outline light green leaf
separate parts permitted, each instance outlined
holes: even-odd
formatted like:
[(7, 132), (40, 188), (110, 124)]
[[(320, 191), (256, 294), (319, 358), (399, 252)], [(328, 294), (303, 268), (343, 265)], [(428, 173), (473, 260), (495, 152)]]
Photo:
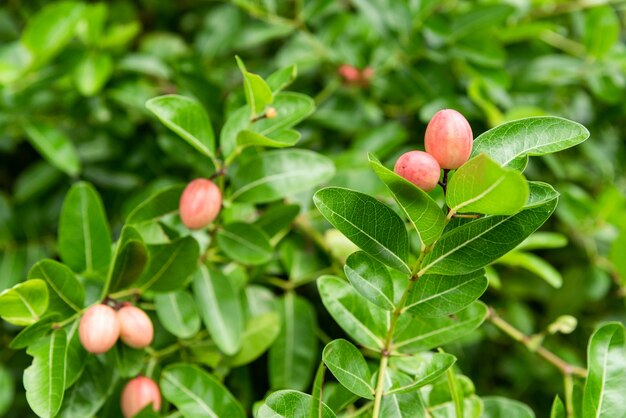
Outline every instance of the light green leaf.
[(420, 388), (429, 384), (433, 383), (441, 377), (456, 361), (456, 357), (446, 353), (435, 353), (428, 359), (423, 361), (420, 365), (415, 376), (402, 385), (393, 385), (387, 389), (385, 396), (390, 395), (395, 393), (400, 394), (415, 391)]
[(565, 408), (563, 403), (558, 395), (556, 395), (552, 405), (551, 411), (550, 418), (566, 418), (566, 415)]
[(439, 317), (454, 313), (467, 307), (484, 293), (488, 285), (484, 270), (480, 269), (472, 273), (456, 276), (428, 274), (419, 278), (409, 294), (404, 309), (409, 313), (418, 317)]
[(294, 64), (280, 69), (271, 74), (266, 80), (266, 81), (272, 92), (276, 93), (290, 85), (297, 77), (297, 68), (296, 64)]
[(185, 185), (179, 184), (170, 186), (158, 191), (145, 200), (134, 209), (126, 219), (126, 223), (130, 225), (156, 221), (165, 216), (175, 213), (179, 208), (179, 201)]
[(520, 251), (513, 251), (506, 254), (495, 262), (514, 267), (520, 267), (534, 273), (545, 281), (554, 288), (561, 288), (563, 281), (563, 279), (559, 271), (546, 261), (540, 257), (533, 254)]
[(393, 341), (393, 351), (399, 353), (414, 353), (430, 349), (455, 340), (471, 332), (481, 325), (487, 316), (487, 307), (482, 303), (477, 301), (465, 309), (457, 313), (453, 317), (430, 318), (411, 317), (405, 316), (400, 317)]
[(310, 410), (309, 414), (309, 418), (319, 418), (323, 412), (323, 401), (322, 397), (324, 386), (324, 380), (325, 372), (326, 368), (323, 362), (321, 362), (316, 372), (311, 393)]
[(71, 140), (62, 132), (58, 129), (48, 125), (41, 123), (32, 122), (24, 125), (24, 129), (30, 142), (35, 149), (52, 165), (70, 176), (74, 177), (78, 175), (80, 171), (80, 163), (78, 154)]
[(333, 318), (342, 328), (351, 337), (358, 343), (374, 351), (379, 351), (383, 346), (383, 341), (386, 334), (386, 328), (387, 312), (370, 303), (356, 292), (345, 280), (331, 276), (324, 276), (317, 279), (318, 289), (324, 305)]
[(237, 144), (241, 146), (260, 146), (276, 148), (292, 147), (300, 140), (301, 134), (297, 131), (290, 129), (285, 129), (283, 130), (277, 131), (265, 136), (249, 130), (240, 131), (237, 137)]
[(48, 308), (48, 290), (45, 281), (38, 279), (32, 279), (18, 284), (0, 293), (0, 316), (4, 320), (15, 325), (21, 326), (25, 326), (33, 324), (38, 321)]
[(92, 96), (99, 93), (110, 77), (113, 71), (113, 61), (110, 55), (102, 53), (92, 53), (85, 56), (75, 69), (74, 76), (78, 91), (85, 96)]
[(278, 302), (281, 325), (280, 333), (269, 351), (269, 358), (268, 362), (270, 385), (273, 389), (285, 388), (303, 390), (309, 386), (318, 356), (317, 346), (315, 310), (309, 301), (296, 295), (289, 291)]
[(248, 72), (242, 60), (238, 57), (236, 57), (237, 63), (243, 76), (245, 96), (250, 110), (250, 117), (253, 118), (264, 111), (265, 107), (273, 102), (273, 95), (272, 91), (263, 78), (255, 74)]
[(329, 187), (316, 192), (313, 199), (316, 206), (328, 221), (365, 252), (393, 268), (409, 274), (411, 271), (407, 264), (408, 252), (408, 237), (404, 223), (392, 209), (368, 195), (347, 189), (333, 187)]
[(370, 164), (375, 173), (391, 192), (393, 197), (411, 222), (417, 232), (421, 242), (425, 245), (430, 245), (440, 237), (445, 227), (445, 215), (437, 203), (426, 193), (413, 184), (382, 165), (371, 153), (369, 157)]
[(215, 150), (215, 140), (210, 120), (201, 104), (195, 100), (188, 97), (177, 95), (166, 95), (153, 98), (146, 102), (146, 107), (157, 116), (162, 123), (186, 141), (197, 150), (209, 158), (213, 158)]
[(330, 179), (334, 174), (334, 166), (331, 160), (326, 157), (312, 151), (296, 149), (289, 150), (279, 150), (264, 152), (233, 169), (231, 175), (233, 190), (230, 199), (253, 203), (264, 203), (274, 201), (313, 188)]
[(360, 294), (371, 302), (382, 308), (390, 311), (394, 309), (394, 289), (392, 279), (385, 265), (361, 251), (352, 254), (347, 258), (344, 270), (348, 279), (353, 286)]
[(501, 397), (482, 397), (484, 410), (482, 417), (486, 418), (535, 418), (534, 412), (526, 405), (518, 401)]
[(58, 329), (48, 336), (43, 338), (37, 343), (28, 348), (27, 353), (33, 357), (33, 363), (25, 370), (23, 379), (26, 392), (26, 398), (31, 408), (38, 416), (48, 418), (55, 417), (60, 408), (63, 400), (65, 385), (65, 375), (67, 344), (66, 332), (62, 329)]
[(270, 243), (269, 238), (261, 229), (253, 225), (239, 222), (226, 225), (219, 229), (217, 235), (217, 242), (219, 246), (230, 258), (243, 264), (254, 265), (264, 264), (272, 258), (272, 247)]
[[(311, 396), (307, 394), (293, 390), (282, 390), (273, 393), (266, 399), (264, 404), (259, 409), (256, 418), (309, 418), (310, 405), (312, 400)], [(322, 406), (320, 418), (335, 418), (336, 416), (332, 410), (326, 405), (322, 403)]]
[(167, 366), (161, 374), (160, 386), (164, 397), (174, 405), (182, 413), (185, 418), (220, 418), (224, 417), (235, 418), (245, 418), (245, 414), (240, 404), (227, 389), (214, 376), (195, 366), (181, 363)]
[(185, 290), (158, 294), (155, 296), (156, 312), (161, 323), (165, 329), (174, 335), (180, 338), (190, 338), (198, 333), (200, 326), (200, 319), (192, 294)]
[(6, 368), (2, 365), (0, 365), (0, 416), (4, 416), (4, 415), (10, 408), (13, 402), (15, 394), (15, 385), (13, 377)]
[(54, 323), (60, 320), (61, 316), (56, 313), (51, 313), (53, 314), (46, 315), (37, 322), (25, 328), (13, 339), (9, 345), (9, 347), (15, 350), (24, 349), (52, 331)]
[(244, 318), (238, 290), (229, 278), (218, 270), (201, 265), (194, 275), (192, 283), (197, 307), (204, 324), (218, 348), (227, 355), (235, 355), (241, 348), (244, 329)]
[(242, 346), (239, 352), (234, 356), (227, 360), (229, 365), (236, 367), (250, 363), (255, 360), (265, 352), (274, 342), (280, 333), (281, 327), (280, 316), (275, 312), (267, 312), (267, 313), (257, 316), (251, 318), (247, 321), (246, 328), (243, 334)]
[(260, 119), (253, 123), (251, 127), (253, 131), (265, 136), (272, 134), (274, 132), (283, 130), (292, 127), (312, 114), (315, 110), (315, 103), (313, 99), (303, 94), (288, 92), (282, 92), (275, 95), (272, 105), (277, 111), (276, 117), (272, 119), (266, 118)]
[(49, 297), (48, 312), (57, 312), (61, 315), (63, 319), (75, 313), (81, 312), (84, 305), (85, 292), (83, 287), (69, 267), (56, 261), (47, 259), (39, 262), (34, 265), (29, 272), (28, 279), (42, 279), (47, 283)]
[(532, 117), (502, 124), (484, 133), (474, 140), (473, 144), (472, 157), (484, 153), (503, 166), (510, 166), (521, 171), (525, 168), (527, 156), (543, 155), (556, 152), (576, 145), (589, 138), (589, 132), (585, 127), (575, 122), (566, 119), (555, 117)]
[(616, 45), (620, 38), (620, 19), (614, 8), (609, 5), (599, 5), (587, 11), (584, 15), (585, 21), (584, 44), (590, 56), (596, 58), (602, 58)]
[(624, 327), (621, 323), (606, 323), (596, 330), (590, 339), (587, 352), (588, 374), (584, 389), (583, 404), (583, 417), (604, 417), (619, 418), (626, 417), (626, 410), (624, 406), (624, 387), (626, 387), (626, 351)]
[(148, 245), (149, 259), (149, 264), (144, 272), (134, 285), (143, 290), (149, 289), (158, 292), (168, 292), (182, 288), (188, 282), (188, 278), (197, 270), (197, 266), (199, 254), (199, 247), (197, 242), (192, 236), (187, 236), (166, 244)]
[(407, 393), (398, 393), (400, 392), (391, 393), (393, 387), (405, 387), (411, 385), (411, 379), (402, 373), (391, 369), (387, 369), (384, 379), (384, 390), (390, 392), (381, 399), (382, 400), (380, 416), (387, 418), (424, 418), (428, 417), (424, 403), (421, 398), (420, 392), (415, 390)]
[(374, 388), (370, 386), (371, 374), (362, 353), (353, 345), (349, 342), (343, 339), (337, 339), (327, 344), (323, 352), (322, 357), (325, 364), (341, 384), (355, 394), (363, 398), (370, 399), (374, 399)]
[(503, 168), (485, 154), (481, 154), (473, 158), (457, 169), (448, 184), (446, 198), (447, 204), (453, 213), (462, 213), (473, 212), (491, 215), (513, 215), (523, 208), (529, 197), (529, 187), (524, 176), (516, 170)]
[(59, 222), (59, 229), (58, 248), (62, 261), (77, 273), (104, 273), (109, 267), (111, 256), (111, 240), (109, 228), (103, 204), (99, 195), (91, 184), (84, 182), (80, 182), (73, 185), (67, 194), (64, 201)]
[(419, 274), (421, 275), (427, 272), (431, 274), (458, 275), (469, 273), (485, 266), (499, 258), (514, 248), (538, 228), (548, 219), (556, 207), (558, 199), (554, 198), (538, 206), (533, 206), (511, 216), (488, 216), (465, 224), (450, 231), (442, 236), (437, 242), (430, 253), (425, 257)]

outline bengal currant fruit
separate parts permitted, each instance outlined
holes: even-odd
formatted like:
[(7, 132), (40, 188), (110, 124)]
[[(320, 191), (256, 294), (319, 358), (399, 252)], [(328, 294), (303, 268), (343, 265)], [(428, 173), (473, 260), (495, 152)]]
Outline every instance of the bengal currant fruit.
[(158, 385), (150, 378), (142, 376), (138, 376), (127, 383), (122, 392), (120, 401), (122, 412), (125, 418), (129, 418), (134, 416), (150, 404), (152, 404), (153, 411), (159, 411), (161, 407), (161, 394)]
[(153, 324), (148, 315), (142, 309), (129, 305), (121, 308), (117, 313), (120, 326), (120, 339), (128, 346), (139, 349), (149, 346), (152, 342), (154, 334)]
[(345, 83), (350, 84), (356, 84), (360, 82), (361, 75), (360, 71), (355, 67), (351, 65), (347, 64), (342, 64), (338, 69), (338, 73), (343, 79)]
[(272, 119), (276, 118), (277, 114), (277, 112), (276, 108), (272, 107), (269, 107), (265, 112), (265, 117), (268, 119)]
[(464, 116), (458, 112), (452, 109), (445, 109), (437, 112), (427, 126), (425, 134), (425, 148), (428, 153), (433, 156), (442, 169), (455, 169), (461, 166), (468, 160), (472, 150), (473, 135), (470, 125)]
[(179, 204), (179, 214), (184, 225), (191, 229), (200, 229), (205, 227), (211, 223), (219, 214), (222, 204), (222, 195), (220, 189), (210, 180), (202, 178), (198, 178), (190, 182), (184, 190), (181, 196)]
[(82, 317), (79, 324), (79, 338), (83, 346), (88, 352), (96, 354), (104, 353), (111, 349), (115, 344), (120, 334), (120, 325), (116, 311), (108, 305), (103, 304), (99, 304), (88, 308)]
[(394, 167), (394, 172), (417, 186), (424, 191), (432, 191), (437, 185), (440, 178), (440, 167), (437, 161), (428, 153), (421, 151), (410, 151), (400, 156)]

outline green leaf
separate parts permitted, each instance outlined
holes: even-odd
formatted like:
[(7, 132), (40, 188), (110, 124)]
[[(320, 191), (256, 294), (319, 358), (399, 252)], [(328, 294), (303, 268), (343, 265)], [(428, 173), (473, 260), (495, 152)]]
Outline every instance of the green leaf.
[(409, 294), (404, 309), (413, 315), (424, 318), (445, 316), (459, 311), (467, 307), (482, 295), (488, 287), (488, 282), (484, 270), (480, 269), (472, 273), (456, 276), (429, 274), (419, 278)]
[(276, 117), (272, 119), (264, 118), (258, 120), (252, 124), (251, 129), (256, 132), (262, 135), (267, 136), (274, 132), (283, 130), (292, 127), (312, 114), (315, 110), (315, 103), (313, 99), (303, 94), (288, 92), (282, 92), (275, 95), (272, 105), (277, 111)]
[(109, 267), (111, 256), (111, 240), (110, 233), (103, 204), (96, 190), (89, 183), (80, 182), (73, 185), (67, 194), (64, 201), (59, 222), (59, 231), (58, 248), (62, 261), (77, 273), (104, 273)]
[(565, 408), (562, 401), (561, 400), (558, 395), (556, 395), (552, 405), (551, 411), (550, 418), (566, 418), (566, 415)]
[(588, 374), (584, 389), (583, 404), (583, 417), (608, 417), (617, 418), (626, 417), (626, 409), (624, 409), (624, 387), (626, 387), (626, 352), (624, 326), (620, 323), (613, 322), (605, 324), (596, 330), (590, 339), (587, 352)]
[(158, 294), (155, 296), (156, 312), (160, 322), (167, 331), (180, 338), (190, 338), (197, 334), (200, 328), (200, 318), (192, 294), (185, 290)]
[(80, 321), (76, 320), (66, 329), (67, 335), (67, 349), (65, 375), (65, 388), (67, 389), (73, 385), (83, 372), (88, 355), (88, 353), (84, 348), (81, 343), (78, 330)]
[[(387, 418), (425, 418), (429, 416), (427, 412), (419, 391), (414, 391), (407, 393), (390, 393), (382, 398), (380, 416)], [(397, 387), (405, 387), (411, 384), (411, 379), (402, 373), (391, 369), (387, 369), (384, 378), (384, 390), (391, 392), (390, 388)]]
[(456, 357), (446, 353), (435, 353), (428, 359), (423, 361), (416, 373), (411, 380), (402, 385), (393, 385), (387, 389), (385, 396), (387, 396), (395, 393), (400, 394), (409, 392), (413, 392), (422, 387), (433, 383), (441, 377), (456, 361)]
[(62, 318), (56, 312), (43, 317), (37, 322), (25, 328), (14, 338), (9, 345), (9, 347), (15, 350), (22, 349), (27, 347), (51, 332), (53, 328), (53, 324)]
[(35, 279), (20, 283), (0, 293), (0, 316), (4, 320), (12, 324), (20, 326), (26, 326), (36, 323), (46, 311), (48, 307), (48, 290), (45, 281), (39, 279)]
[(113, 71), (113, 61), (110, 55), (101, 53), (92, 53), (85, 56), (75, 69), (74, 76), (78, 91), (85, 96), (92, 96), (100, 92), (103, 87), (109, 79)]
[(371, 302), (382, 308), (390, 311), (394, 309), (394, 293), (393, 282), (389, 273), (385, 265), (361, 251), (352, 254), (347, 258), (344, 270), (347, 277), (351, 284), (360, 294)]
[(482, 303), (477, 301), (465, 309), (457, 313), (453, 317), (431, 318), (425, 318), (404, 316), (400, 318), (394, 337), (394, 342), (393, 346), (394, 352), (403, 353), (414, 353), (430, 349), (455, 340), (471, 332), (481, 325), (487, 316), (487, 307)]
[(4, 415), (10, 408), (13, 402), (15, 394), (15, 384), (12, 376), (6, 368), (2, 365), (0, 365), (0, 416), (4, 416)]
[(217, 242), (219, 246), (230, 258), (243, 264), (252, 265), (264, 264), (271, 259), (273, 250), (268, 237), (261, 229), (253, 225), (239, 222), (226, 225), (219, 229), (217, 235)]
[(315, 374), (311, 396), (309, 418), (318, 418), (321, 416), (323, 408), (323, 401), (322, 397), (324, 386), (324, 377), (326, 368), (323, 362), (321, 362)]
[(31, 144), (50, 164), (69, 175), (73, 177), (77, 176), (80, 171), (80, 162), (78, 154), (71, 140), (61, 131), (51, 126), (41, 123), (33, 122), (24, 125), (24, 129)]
[(103, 292), (104, 296), (109, 291), (113, 291), (130, 286), (143, 272), (148, 261), (148, 250), (139, 233), (133, 226), (125, 225), (123, 228), (116, 246), (114, 257), (113, 265), (109, 273), (109, 278)]
[(146, 102), (146, 107), (157, 116), (162, 123), (186, 141), (197, 150), (209, 158), (213, 158), (215, 150), (215, 140), (210, 120), (201, 104), (195, 100), (184, 96), (176, 95), (166, 95), (153, 98)]
[(404, 223), (392, 209), (368, 195), (347, 189), (332, 187), (317, 191), (314, 196), (314, 203), (322, 214), (330, 223), (364, 251), (393, 268), (409, 274), (411, 271), (407, 264), (408, 254), (408, 237)]
[(179, 201), (185, 185), (181, 184), (177, 184), (158, 191), (145, 200), (132, 211), (127, 218), (126, 223), (130, 225), (157, 221), (161, 218), (177, 212), (179, 208)]
[(529, 187), (524, 176), (516, 170), (503, 168), (485, 154), (481, 154), (473, 158), (457, 169), (448, 184), (446, 198), (447, 204), (453, 213), (462, 213), (473, 212), (491, 215), (513, 215), (523, 208), (529, 197)]
[(618, 42), (620, 38), (620, 22), (619, 17), (613, 7), (606, 5), (593, 8), (588, 11), (584, 14), (585, 20), (585, 30), (583, 40), (588, 53), (591, 57), (600, 58), (604, 57)]
[(77, 418), (92, 417), (97, 413), (114, 391), (117, 378), (114, 367), (103, 362), (101, 358), (97, 356), (89, 356), (85, 365), (85, 368), (77, 381), (65, 395), (59, 416), (66, 418)]
[(254, 225), (260, 228), (271, 238), (273, 238), (282, 232), (286, 232), (295, 218), (296, 218), (300, 211), (300, 206), (296, 204), (287, 204), (289, 205), (280, 204), (280, 205), (272, 207), (260, 216), (254, 223)]
[(535, 418), (534, 412), (526, 405), (518, 401), (500, 397), (482, 397), (484, 410), (483, 415), (484, 418)]
[(277, 302), (281, 321), (281, 327), (279, 335), (270, 349), (268, 362), (270, 386), (274, 389), (285, 388), (303, 390), (309, 386), (318, 356), (316, 331), (316, 317), (314, 308), (309, 301), (289, 292)]
[(286, 129), (277, 131), (265, 136), (249, 130), (240, 131), (237, 137), (237, 144), (240, 146), (260, 146), (276, 148), (282, 148), (294, 146), (301, 138), (301, 134), (297, 131), (290, 129)]
[(520, 251), (511, 251), (496, 261), (498, 263), (514, 267), (520, 267), (534, 273), (545, 281), (554, 288), (561, 288), (563, 281), (563, 279), (559, 271), (546, 261), (540, 257), (533, 254)]
[(353, 345), (349, 342), (343, 339), (340, 339), (329, 342), (325, 347), (322, 355), (323, 361), (339, 382), (345, 387), (355, 394), (363, 398), (370, 399), (374, 399), (374, 389), (370, 384), (371, 378), (371, 374), (362, 353)]
[(280, 69), (271, 74), (266, 80), (266, 81), (272, 92), (276, 93), (282, 90), (290, 85), (297, 77), (297, 73), (298, 73), (296, 64), (294, 64)]
[(76, 26), (81, 18), (84, 8), (84, 4), (76, 2), (56, 2), (48, 5), (37, 12), (29, 21), (22, 35), (22, 42), (34, 56), (37, 62), (41, 63), (46, 60), (50, 59), (59, 52), (68, 43), (75, 33)]
[(331, 160), (326, 157), (312, 151), (295, 149), (264, 152), (233, 169), (230, 175), (232, 181), (233, 191), (230, 199), (251, 203), (266, 203), (310, 189), (330, 179), (334, 174), (334, 166)]
[(419, 275), (429, 272), (431, 274), (458, 275), (469, 273), (485, 266), (499, 258), (518, 245), (544, 223), (550, 217), (556, 206), (558, 199), (554, 198), (538, 206), (533, 206), (511, 216), (488, 216), (465, 224), (450, 231), (442, 236), (437, 242), (430, 253), (425, 257)]
[[(264, 404), (259, 409), (256, 418), (309, 418), (310, 406), (312, 399), (310, 395), (293, 390), (281, 390), (273, 393), (266, 399)], [(327, 405), (322, 404), (321, 414), (319, 416), (322, 418), (335, 418), (336, 416), (332, 410)]]
[(192, 236), (187, 236), (166, 244), (148, 245), (149, 258), (150, 260), (147, 268), (134, 285), (143, 290), (149, 289), (158, 292), (169, 292), (184, 287), (192, 273), (197, 270), (197, 266), (199, 254), (199, 247), (197, 242)]
[(241, 349), (244, 329), (244, 320), (239, 291), (228, 277), (218, 270), (201, 265), (194, 275), (192, 283), (197, 307), (204, 324), (218, 348), (227, 355), (234, 355)]
[(411, 222), (417, 232), (421, 242), (425, 245), (430, 245), (440, 237), (445, 227), (445, 215), (437, 203), (426, 193), (413, 184), (382, 165), (375, 157), (370, 154), (369, 156), (370, 164), (375, 173), (391, 192), (395, 200)]
[(112, 355), (113, 359), (117, 365), (117, 371), (121, 377), (128, 378), (132, 378), (139, 374), (144, 365), (145, 360), (144, 357), (145, 352), (144, 349), (134, 349), (120, 342), (113, 349), (109, 351)]
[(40, 417), (54, 417), (60, 409), (64, 394), (65, 386), (65, 375), (67, 344), (67, 338), (64, 329), (59, 329), (28, 348), (27, 354), (33, 357), (33, 363), (24, 372), (23, 380), (26, 391), (26, 398), (32, 410)]
[(566, 119), (555, 117), (532, 117), (502, 124), (480, 135), (473, 143), (472, 157), (484, 153), (503, 166), (510, 166), (521, 171), (525, 168), (527, 156), (543, 155), (560, 151), (578, 144), (589, 138), (589, 132), (585, 127), (575, 122)]
[(272, 91), (263, 78), (255, 74), (248, 72), (242, 60), (238, 57), (236, 57), (237, 63), (243, 76), (245, 96), (250, 110), (251, 119), (255, 117), (259, 114), (264, 111), (265, 107), (273, 102), (273, 95)]
[(383, 346), (383, 341), (386, 334), (386, 328), (387, 312), (370, 303), (356, 292), (346, 281), (332, 276), (324, 276), (317, 279), (318, 289), (324, 305), (333, 318), (341, 327), (344, 331), (358, 343), (374, 351), (379, 351)]
[(281, 330), (280, 321), (280, 316), (275, 312), (266, 312), (268, 313), (253, 317), (247, 321), (246, 328), (243, 334), (242, 346), (239, 352), (235, 356), (228, 360), (228, 364), (235, 368), (252, 362), (262, 355), (274, 342), (277, 338)]
[(246, 106), (242, 106), (228, 115), (220, 134), (220, 142), (219, 140), (220, 147), (224, 155), (228, 157), (236, 150), (238, 134), (243, 130), (248, 128), (251, 124), (249, 116), (249, 108)]
[(65, 265), (53, 260), (42, 260), (34, 265), (29, 272), (28, 277), (30, 280), (35, 279), (44, 279), (47, 285), (49, 297), (48, 312), (57, 312), (61, 315), (63, 319), (75, 313), (81, 312), (84, 305), (85, 292), (83, 286), (77, 279), (73, 272)]
[(180, 363), (171, 365), (165, 368), (161, 375), (160, 386), (164, 397), (174, 405), (182, 413), (185, 418), (219, 418), (223, 417), (236, 418), (245, 418), (244, 410), (226, 387), (210, 374), (195, 366)]

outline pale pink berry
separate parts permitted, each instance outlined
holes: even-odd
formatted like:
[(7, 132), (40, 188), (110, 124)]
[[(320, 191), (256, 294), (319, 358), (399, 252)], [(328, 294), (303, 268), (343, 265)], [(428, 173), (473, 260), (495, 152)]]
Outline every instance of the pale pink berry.
[(179, 204), (179, 214), (184, 225), (191, 229), (200, 229), (205, 227), (211, 223), (219, 214), (222, 204), (222, 195), (220, 190), (211, 180), (200, 178), (192, 181), (185, 188), (181, 196)]
[(136, 307), (128, 305), (122, 308), (117, 312), (120, 328), (120, 339), (128, 346), (139, 349), (149, 346), (152, 342), (154, 334), (153, 324), (148, 315), (142, 310)]
[(440, 167), (436, 160), (428, 153), (421, 151), (411, 151), (402, 155), (397, 161), (394, 167), (394, 172), (414, 184), (421, 189), (425, 191), (432, 191), (437, 185), (440, 178)]
[(150, 378), (142, 376), (138, 376), (127, 383), (122, 392), (120, 401), (122, 412), (125, 418), (131, 418), (151, 403), (154, 411), (159, 411), (161, 407), (161, 394), (158, 385)]
[(461, 166), (468, 160), (472, 150), (473, 135), (470, 125), (464, 116), (455, 110), (449, 109), (444, 109), (436, 113), (427, 126), (425, 134), (425, 150), (436, 159), (442, 169), (455, 169)]
[(120, 325), (115, 310), (107, 305), (102, 304), (98, 304), (87, 309), (80, 320), (78, 332), (79, 332), (79, 338), (83, 346), (88, 352), (96, 354), (104, 353), (111, 349), (115, 344), (120, 334)]

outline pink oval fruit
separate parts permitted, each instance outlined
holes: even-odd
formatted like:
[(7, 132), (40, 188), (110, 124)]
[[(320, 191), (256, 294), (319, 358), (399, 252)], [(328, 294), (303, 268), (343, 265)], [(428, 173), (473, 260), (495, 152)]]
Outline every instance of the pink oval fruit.
[(421, 151), (411, 151), (402, 155), (397, 161), (394, 167), (394, 172), (417, 186), (424, 191), (431, 191), (437, 186), (440, 176), (440, 167), (436, 160), (428, 153)]
[(179, 214), (184, 225), (191, 229), (200, 229), (205, 227), (211, 223), (219, 214), (222, 204), (222, 198), (221, 191), (211, 180), (200, 178), (192, 181), (185, 188), (181, 196), (179, 204)]
[(131, 418), (151, 403), (154, 411), (159, 411), (161, 407), (161, 394), (158, 385), (152, 379), (142, 376), (138, 376), (127, 383), (122, 392), (120, 401), (123, 414), (125, 418)]
[(128, 305), (122, 308), (117, 312), (120, 328), (120, 338), (128, 346), (139, 349), (149, 346), (152, 342), (154, 334), (153, 325), (148, 315), (142, 310), (136, 307)]
[(360, 72), (357, 68), (351, 65), (347, 64), (342, 64), (338, 69), (339, 75), (343, 78), (345, 82), (349, 84), (358, 83), (361, 77)]
[(436, 113), (427, 126), (425, 134), (425, 150), (436, 159), (442, 169), (456, 169), (465, 163), (471, 154), (473, 137), (472, 131), (468, 122), (463, 115), (456, 111), (451, 109), (444, 109)]
[(120, 326), (117, 315), (114, 309), (104, 304), (99, 304), (93, 306), (86, 310), (81, 319), (79, 325), (79, 338), (84, 348), (89, 352), (96, 354), (104, 353), (111, 349), (116, 342), (120, 334)]

